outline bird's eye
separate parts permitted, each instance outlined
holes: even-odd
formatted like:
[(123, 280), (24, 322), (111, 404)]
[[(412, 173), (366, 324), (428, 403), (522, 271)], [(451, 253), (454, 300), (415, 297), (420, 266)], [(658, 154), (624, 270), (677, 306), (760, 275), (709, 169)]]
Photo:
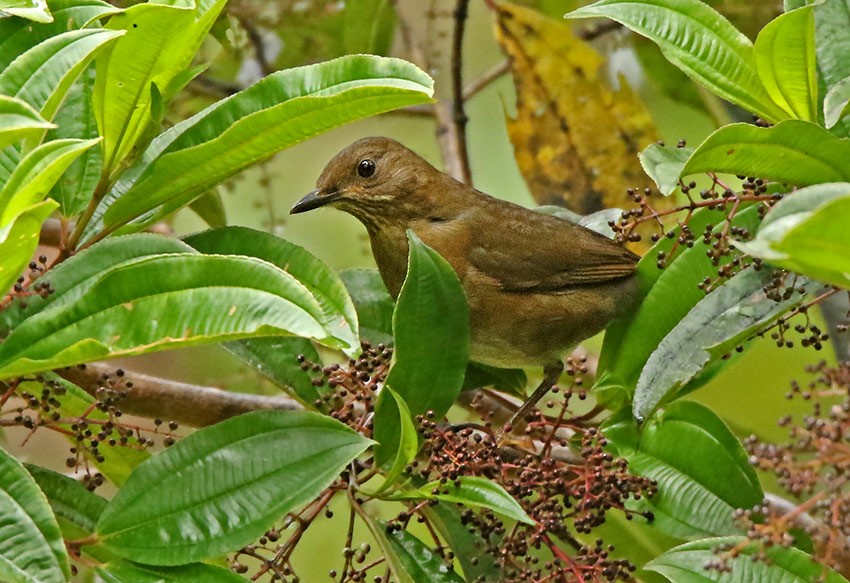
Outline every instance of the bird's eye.
[(371, 159), (362, 159), (358, 164), (357, 168), (357, 172), (360, 177), (366, 178), (370, 177), (374, 174), (376, 170), (376, 166), (375, 162)]

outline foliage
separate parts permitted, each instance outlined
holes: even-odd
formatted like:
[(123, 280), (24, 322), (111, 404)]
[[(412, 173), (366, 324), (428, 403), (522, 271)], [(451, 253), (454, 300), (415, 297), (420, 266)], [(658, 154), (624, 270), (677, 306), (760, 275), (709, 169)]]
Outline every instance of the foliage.
[[(522, 394), (526, 373), (469, 363), (469, 311), (461, 280), (446, 260), (410, 232), (407, 277), (395, 302), (374, 270), (335, 271), (305, 249), (273, 235), (225, 223), (217, 187), (276, 153), (349, 121), (432, 102), (433, 80), (406, 60), (354, 53), (389, 51), (398, 19), (391, 2), (317, 3), (305, 10), (253, 13), (248, 0), (142, 3), (119, 9), (98, 0), (0, 3), (0, 422), (34, 432), (52, 430), (70, 439), (67, 467), (79, 480), (22, 463), (0, 448), (0, 580), (60, 582), (95, 575), (106, 581), (194, 581), (297, 580), (292, 561), (305, 530), (343, 500), (349, 515), (341, 568), (330, 575), (343, 583), (388, 572), (381, 581), (580, 581), (625, 580), (844, 581), (847, 527), (846, 453), (837, 445), (847, 431), (848, 367), (820, 366), (815, 413), (786, 449), (738, 438), (716, 412), (683, 399), (727, 367), (759, 336), (820, 349), (828, 337), (808, 316), (812, 306), (850, 287), (849, 71), (845, 70), (850, 29), (833, 26), (847, 16), (833, 3), (786, 2), (788, 11), (767, 23), (753, 42), (709, 5), (695, 0), (602, 0), (569, 13), (570, 18), (607, 17), (653, 41), (667, 59), (708, 93), (758, 116), (755, 123), (727, 123), (694, 148), (655, 144), (647, 112), (625, 85), (616, 93), (601, 80), (599, 54), (532, 10), (492, 2), (497, 29), (518, 89), (518, 116), (507, 127), (524, 175), (535, 194), (548, 202), (569, 188), (574, 209), (597, 210), (625, 191), (635, 208), (580, 220), (598, 229), (603, 221), (620, 243), (652, 243), (637, 267), (643, 303), (608, 329), (597, 366), (577, 355), (567, 360), (568, 381), (521, 424), (526, 433), (502, 437), (500, 429), (516, 405), (498, 393)], [(144, 383), (121, 370), (93, 378), (87, 363), (220, 342), (289, 397), (240, 415), (222, 405), (215, 423), (186, 435), (179, 425), (156, 418), (146, 427), (122, 417)], [(208, 67), (201, 60), (213, 38), (227, 50), (244, 35), (253, 44), (263, 78), (218, 100), (188, 103)], [(595, 540), (613, 515), (635, 521), (655, 554), (640, 562)], [(217, 227), (179, 239), (144, 231), (189, 206)], [(765, 489), (752, 465), (776, 473), (783, 488), (806, 500), (782, 514), (763, 502)], [(273, 60), (263, 53), (256, 22), (292, 40), (292, 51)], [(364, 527), (381, 556), (367, 561), (371, 544), (354, 549), (355, 523)], [(459, 422), (458, 402), (484, 418)], [(49, 230), (59, 233), (51, 247), (36, 248)], [(108, 499), (94, 492), (107, 481), (116, 489)], [(320, 56), (339, 58), (279, 70)], [(837, 393), (844, 400), (835, 407), (819, 404)]]

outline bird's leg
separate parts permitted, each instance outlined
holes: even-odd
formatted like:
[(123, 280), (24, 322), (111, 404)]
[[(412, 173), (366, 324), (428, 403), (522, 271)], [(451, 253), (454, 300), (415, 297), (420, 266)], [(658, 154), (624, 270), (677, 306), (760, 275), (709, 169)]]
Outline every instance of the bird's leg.
[(559, 360), (558, 361), (545, 365), (543, 378), (540, 384), (534, 391), (531, 396), (527, 398), (507, 422), (499, 431), (496, 436), (497, 443), (501, 445), (505, 435), (511, 433), (517, 422), (522, 421), (529, 412), (538, 402), (542, 397), (548, 393), (557, 382), (563, 372), (564, 368), (563, 362)]

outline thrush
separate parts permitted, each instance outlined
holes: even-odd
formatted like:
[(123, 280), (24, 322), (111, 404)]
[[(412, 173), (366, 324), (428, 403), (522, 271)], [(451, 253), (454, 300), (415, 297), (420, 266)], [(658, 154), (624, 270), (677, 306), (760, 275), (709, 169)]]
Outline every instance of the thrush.
[(390, 294), (397, 298), (406, 275), (408, 255), (408, 228), (449, 262), (463, 285), (470, 308), (470, 359), (498, 367), (544, 366), (544, 380), (504, 427), (507, 431), (549, 391), (563, 372), (563, 355), (579, 342), (602, 331), (614, 318), (629, 310), (635, 301), (639, 285), (634, 275), (639, 257), (605, 236), (564, 219), (540, 213), (488, 195), (450, 177), (395, 140), (382, 137), (360, 139), (336, 155), (325, 167), (314, 189), (291, 208), (292, 215), (328, 205), (353, 215), (367, 228), (376, 265)]

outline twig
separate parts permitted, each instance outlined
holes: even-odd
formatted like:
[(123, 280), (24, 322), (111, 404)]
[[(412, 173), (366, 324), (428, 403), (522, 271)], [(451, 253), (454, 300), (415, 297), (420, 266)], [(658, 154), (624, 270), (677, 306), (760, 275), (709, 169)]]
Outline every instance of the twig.
[(487, 87), (493, 82), (501, 77), (505, 74), (510, 71), (510, 62), (505, 60), (486, 71), (478, 78), (464, 88), (462, 97), (463, 101), (467, 101), (476, 95), (481, 91)]
[(433, 106), (429, 104), (424, 105), (417, 105), (409, 106), (387, 112), (383, 115), (399, 115), (411, 117), (424, 117), (433, 118), (435, 115), (435, 111)]
[[(230, 392), (216, 388), (194, 385), (137, 373), (128, 373), (124, 378), (132, 382), (132, 386), (120, 389), (127, 394), (119, 405), (123, 412), (146, 417), (171, 419), (181, 424), (197, 427), (207, 426), (246, 412), (263, 409), (298, 410), (304, 408), (297, 402), (285, 396), (273, 397)], [(57, 371), (62, 377), (79, 386), (94, 397), (102, 386), (104, 376), (114, 374), (116, 368), (101, 362), (78, 367), (73, 367)]]
[(468, 15), (469, 0), (458, 0), (453, 14), (455, 21), (453, 40), (451, 69), (453, 98), (452, 108), (453, 112), (452, 119), (455, 129), (455, 140), (457, 144), (457, 152), (460, 169), (460, 179), (464, 184), (471, 185), (472, 181), (468, 152), (466, 134), (466, 127), (468, 120), (464, 108), (464, 94), (462, 76), (462, 70), (463, 58), (462, 54), (465, 26)]
[(270, 64), (266, 55), (266, 48), (259, 32), (247, 18), (239, 18), (237, 15), (237, 20), (245, 31), (248, 39), (254, 50), (254, 55), (263, 76), (267, 76), (275, 70)]

